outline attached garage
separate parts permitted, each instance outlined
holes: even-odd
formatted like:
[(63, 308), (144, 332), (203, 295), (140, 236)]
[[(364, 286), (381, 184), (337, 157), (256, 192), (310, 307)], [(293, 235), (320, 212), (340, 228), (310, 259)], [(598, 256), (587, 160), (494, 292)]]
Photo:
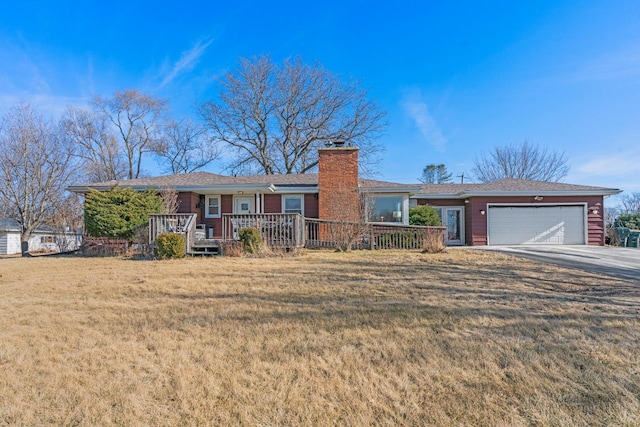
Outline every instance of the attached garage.
[(489, 205), (487, 207), (487, 221), (488, 245), (550, 244), (567, 245), (579, 245), (587, 243), (587, 221), (586, 208), (585, 204), (573, 205)]

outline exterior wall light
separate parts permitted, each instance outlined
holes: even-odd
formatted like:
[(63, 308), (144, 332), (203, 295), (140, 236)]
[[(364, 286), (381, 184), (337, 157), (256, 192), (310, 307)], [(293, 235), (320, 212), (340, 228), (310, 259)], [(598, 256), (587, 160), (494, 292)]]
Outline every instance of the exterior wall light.
[(592, 208), (591, 211), (592, 214), (597, 215), (599, 212), (600, 211), (596, 208)]
[(534, 200), (539, 201), (543, 200), (543, 196), (536, 196), (535, 195)]
[(486, 210), (485, 209), (481, 209), (480, 212), (480, 214), (484, 216), (486, 214)]

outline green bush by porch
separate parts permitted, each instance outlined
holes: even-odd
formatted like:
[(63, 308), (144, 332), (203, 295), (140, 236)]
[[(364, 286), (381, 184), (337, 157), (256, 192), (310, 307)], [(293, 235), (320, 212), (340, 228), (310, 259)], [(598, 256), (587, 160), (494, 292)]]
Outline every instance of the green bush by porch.
[(85, 230), (88, 235), (95, 237), (105, 237), (125, 239), (133, 239), (136, 229), (148, 223), (150, 213), (163, 213), (162, 201), (155, 190), (138, 191), (128, 188), (115, 187), (109, 191), (102, 192), (93, 190), (86, 194), (85, 203)]
[(245, 250), (249, 253), (253, 253), (257, 252), (260, 247), (262, 243), (262, 239), (261, 234), (259, 230), (255, 228), (247, 227), (248, 228), (243, 228), (238, 231), (238, 236), (243, 245)]
[(185, 243), (185, 239), (184, 235), (175, 233), (165, 233), (157, 236), (158, 256), (162, 259), (169, 259), (184, 258), (186, 254)]
[(409, 224), (419, 226), (440, 226), (441, 222), (437, 210), (427, 205), (421, 205), (409, 208)]

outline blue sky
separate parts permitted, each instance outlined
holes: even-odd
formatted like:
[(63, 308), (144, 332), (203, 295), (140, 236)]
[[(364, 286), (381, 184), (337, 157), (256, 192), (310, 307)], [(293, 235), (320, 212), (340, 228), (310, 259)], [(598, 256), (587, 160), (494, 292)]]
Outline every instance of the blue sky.
[[(382, 141), (386, 147), (380, 179), (402, 182), (416, 182), (425, 164), (443, 162), (454, 175), (470, 174), (475, 156), (499, 145), (529, 141), (567, 152), (571, 167), (567, 182), (640, 191), (640, 1), (490, 1), (474, 2), (416, 1), (373, 1), (277, 2), (237, 0), (233, 2), (59, 1), (24, 1), (4, 4), (0, 22), (0, 112), (23, 100), (56, 116), (69, 105), (83, 106), (92, 94), (110, 95), (116, 90), (135, 88), (168, 100), (175, 114), (195, 116), (193, 105), (216, 96), (216, 76), (235, 67), (239, 58), (269, 53), (277, 61), (297, 55), (309, 62), (318, 61), (333, 72), (361, 80), (372, 96), (388, 111), (389, 127)], [(147, 164), (148, 173), (154, 173), (153, 163)], [(210, 170), (219, 172), (220, 164)]]

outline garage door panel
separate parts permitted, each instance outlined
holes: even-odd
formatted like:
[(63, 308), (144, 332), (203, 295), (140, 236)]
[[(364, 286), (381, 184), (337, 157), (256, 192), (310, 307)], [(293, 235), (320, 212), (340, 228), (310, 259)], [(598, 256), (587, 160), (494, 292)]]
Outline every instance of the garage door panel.
[(585, 244), (585, 231), (584, 206), (490, 206), (488, 221), (489, 244), (495, 245), (518, 244)]

